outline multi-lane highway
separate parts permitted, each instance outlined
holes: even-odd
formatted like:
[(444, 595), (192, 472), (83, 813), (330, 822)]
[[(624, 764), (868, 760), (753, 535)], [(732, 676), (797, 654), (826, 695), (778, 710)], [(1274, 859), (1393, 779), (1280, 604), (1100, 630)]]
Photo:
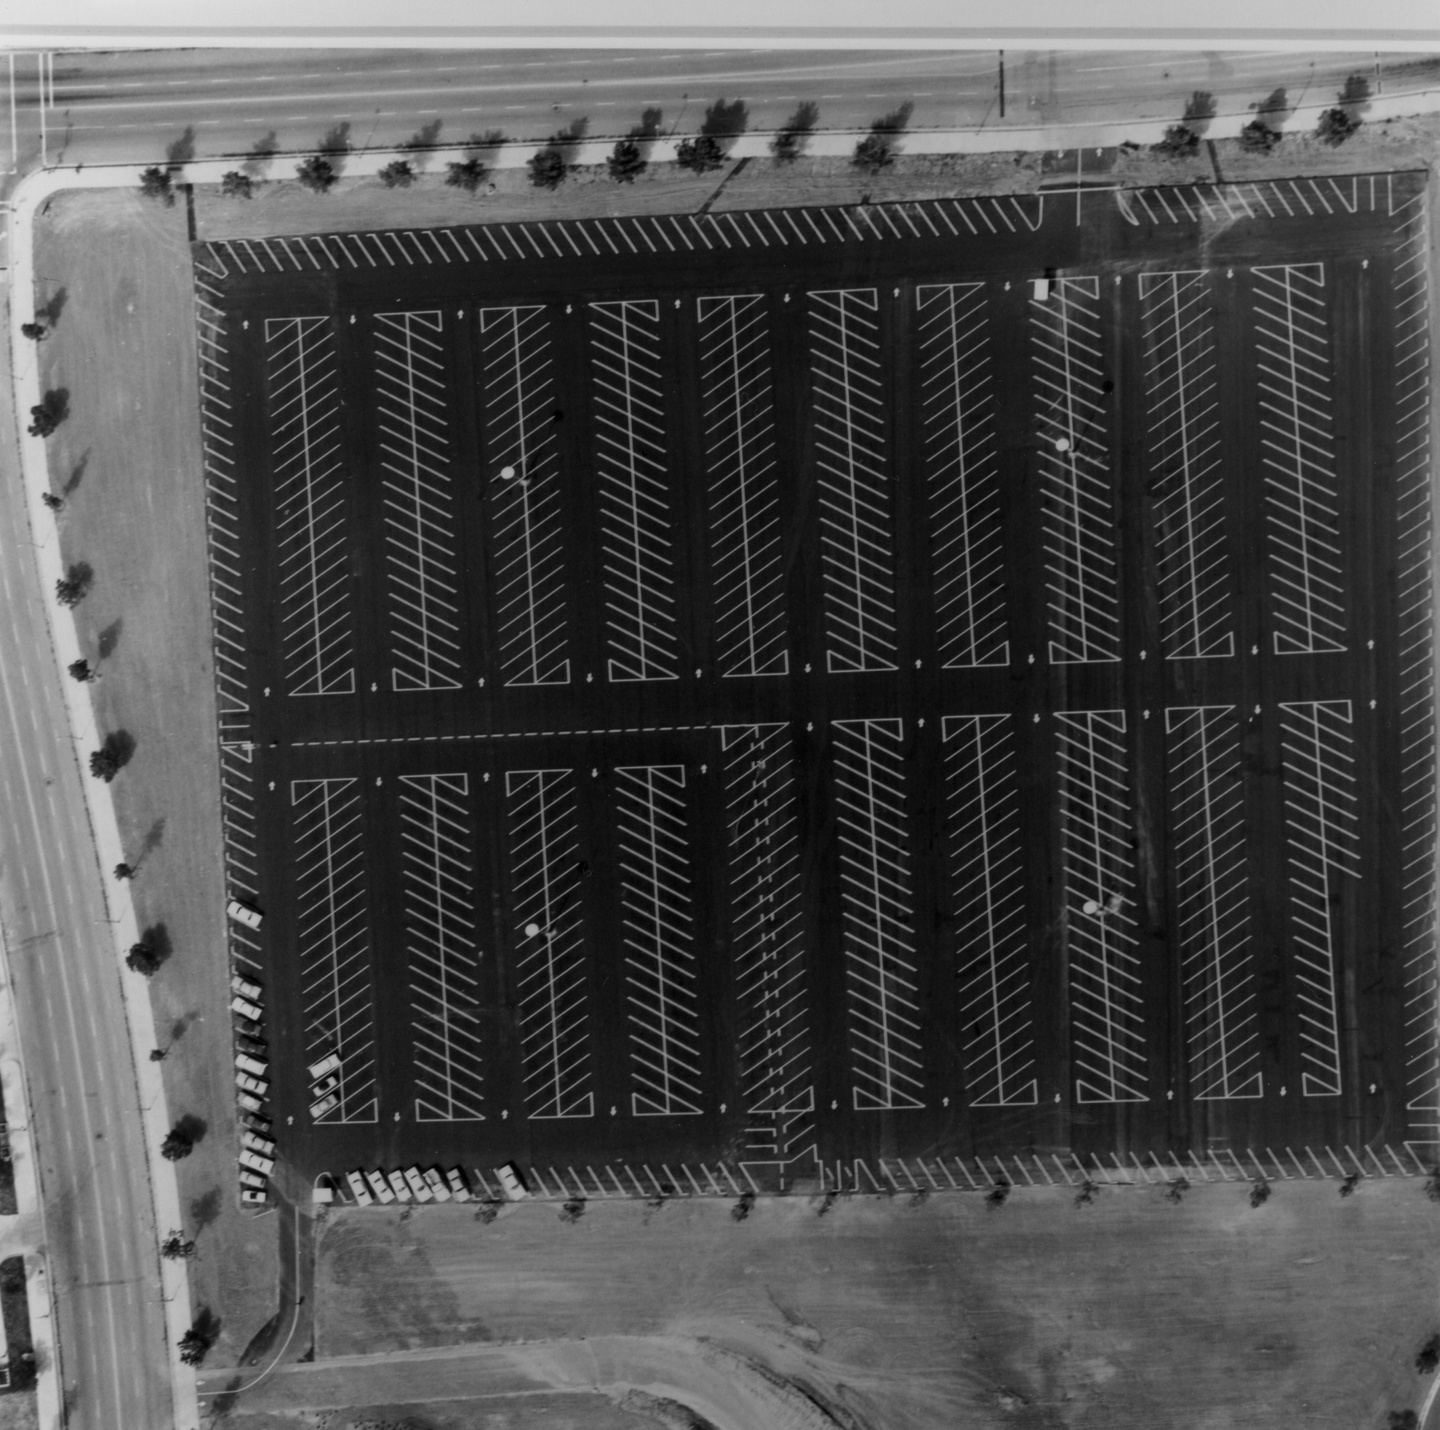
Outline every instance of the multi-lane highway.
[(750, 128), (774, 129), (805, 99), (818, 104), (822, 128), (860, 129), (904, 103), (913, 103), (912, 128), (1068, 125), (1104, 118), (1176, 119), (1196, 88), (1211, 92), (1221, 113), (1241, 113), (1282, 89), (1289, 105), (1328, 99), (1351, 73), (1362, 72), (1380, 94), (1416, 88), (1438, 68), (1427, 56), (1328, 53), (1316, 56), (1265, 51), (1213, 53), (1009, 52), (996, 52), (902, 52), (880, 53), (575, 51), (193, 51), (18, 56), (0, 74), (0, 163), (8, 152), (21, 172), (41, 159), (63, 164), (159, 161), (176, 152), (203, 158), (247, 153), (267, 138), (283, 153), (311, 150), (337, 125), (349, 125), (344, 138), (353, 147), (393, 147), (431, 126), (430, 142), (453, 143), (496, 129), (515, 139), (539, 139), (583, 116), (595, 137), (624, 134), (648, 107), (659, 107), (666, 132), (697, 130), (706, 105), (719, 98), (745, 100)]

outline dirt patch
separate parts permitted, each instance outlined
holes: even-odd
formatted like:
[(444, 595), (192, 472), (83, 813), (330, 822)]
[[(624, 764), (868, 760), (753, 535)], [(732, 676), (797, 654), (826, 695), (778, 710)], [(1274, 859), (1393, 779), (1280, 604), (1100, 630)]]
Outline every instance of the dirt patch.
[(242, 1216), (236, 1204), (234, 1111), (227, 1006), (219, 782), (210, 635), (192, 292), (184, 208), (166, 209), (124, 192), (57, 194), (37, 220), (37, 306), (55, 313), (53, 333), (40, 347), (43, 386), (68, 389), (69, 416), (49, 443), (52, 491), (65, 497), (60, 523), (64, 559), (93, 567), (93, 586), (76, 610), (84, 654), (103, 677), (90, 687), (101, 731), (126, 733), (134, 752), (112, 785), (127, 860), (138, 869), (131, 887), (140, 926), (161, 929), (173, 950), (149, 986), (172, 1116), (194, 1115), (209, 1126), (192, 1155), (178, 1164), (181, 1207), (201, 1253), (190, 1269), (194, 1304), (216, 1307), (225, 1328), (210, 1360), (224, 1365), (274, 1312), (276, 1294), (275, 1223)]
[[(1380, 1424), (1386, 1410), (1418, 1405), (1426, 1386), (1413, 1370), (1414, 1353), (1437, 1327), (1438, 1210), (1412, 1180), (1370, 1184), (1343, 1200), (1331, 1184), (1282, 1183), (1264, 1207), (1252, 1211), (1244, 1185), (1197, 1187), (1177, 1206), (1155, 1189), (1102, 1190), (1094, 1204), (1078, 1209), (1063, 1191), (1030, 1190), (992, 1211), (976, 1196), (939, 1196), (918, 1207), (875, 1199), (842, 1199), (822, 1218), (802, 1199), (762, 1200), (744, 1223), (733, 1222), (725, 1203), (677, 1202), (646, 1220), (643, 1206), (594, 1204), (576, 1227), (562, 1226), (549, 1206), (510, 1209), (488, 1228), (460, 1209), (430, 1209), (399, 1225), (393, 1213), (340, 1212), (319, 1247), (317, 1355), (362, 1354), (434, 1334), (428, 1311), (412, 1326), (415, 1307), (452, 1306), (457, 1325), (481, 1326), (491, 1345), (626, 1337), (692, 1337), (725, 1345), (810, 1386), (819, 1401), (847, 1405), (868, 1425), (924, 1430), (946, 1423), (1066, 1426), (1079, 1430), (1162, 1424), (1184, 1430), (1267, 1423)], [(387, 1281), (378, 1298), (363, 1273), (380, 1270)]]
[(486, 1397), (479, 1405), (475, 1400), (434, 1401), (422, 1404), (380, 1405), (314, 1412), (258, 1413), (236, 1412), (224, 1421), (226, 1430), (482, 1430), (586, 1430), (655, 1430), (653, 1420), (631, 1415), (600, 1394), (550, 1394), (531, 1392), (521, 1396)]
[(0, 1395), (0, 1430), (38, 1430), (38, 1406), (35, 1391), (19, 1391), (15, 1393)]

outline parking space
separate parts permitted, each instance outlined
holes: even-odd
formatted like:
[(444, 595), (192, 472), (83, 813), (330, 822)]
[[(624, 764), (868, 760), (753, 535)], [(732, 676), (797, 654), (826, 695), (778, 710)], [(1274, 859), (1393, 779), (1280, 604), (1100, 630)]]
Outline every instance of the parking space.
[[(1434, 835), (1428, 461), (1418, 443), (1426, 391), (1402, 339), (1429, 309), (1406, 264), (1424, 232), (1395, 183), (1354, 187), (1354, 206), (1264, 214), (1256, 191), (1197, 261), (1198, 195), (1130, 198), (1079, 226), (990, 202), (750, 217), (767, 241), (690, 246), (705, 227), (456, 229), (382, 271), (342, 260), (365, 236), (306, 240), (315, 268), (236, 272), (233, 245), (200, 249), (204, 322), (226, 360), (206, 399), (240, 413), (216, 474), (217, 641), (224, 652), (232, 872), (268, 915), (235, 951), (275, 986), (276, 1108), (305, 1166), (695, 1166), (726, 1159), (762, 1181), (881, 1152), (1180, 1151), (1198, 1145), (1343, 1145), (1384, 1133), (1389, 1109), (1408, 1104), (1412, 1141), (1428, 1135), (1440, 1073), (1426, 1046)], [(312, 1125), (305, 1063), (339, 1052), (339, 1102)]]

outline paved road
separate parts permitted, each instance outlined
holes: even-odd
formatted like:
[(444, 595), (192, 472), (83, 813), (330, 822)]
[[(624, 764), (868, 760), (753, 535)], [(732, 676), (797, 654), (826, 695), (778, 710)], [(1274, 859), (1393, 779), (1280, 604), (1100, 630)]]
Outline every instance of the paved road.
[(13, 436), (8, 357), (0, 360), (0, 406), (0, 694), (0, 897), (33, 1112), (32, 1122), (57, 1318), (63, 1390), (73, 1430), (160, 1426), (172, 1421), (152, 1205), (134, 1075), (101, 877), (40, 595)]
[(1280, 87), (1292, 103), (1331, 95), (1349, 72), (1362, 71), (1386, 94), (1416, 86), (1440, 64), (1419, 56), (1390, 56), (1380, 65), (1374, 54), (1017, 52), (1005, 56), (1005, 115), (999, 113), (999, 55), (993, 52), (850, 53), (742, 52), (313, 52), (213, 50), (14, 58), (15, 131), (9, 135), (9, 103), (0, 103), (0, 157), (10, 148), (21, 171), (41, 155), (53, 163), (158, 162), (191, 129), (198, 157), (245, 153), (270, 134), (282, 152), (311, 150), (335, 125), (348, 124), (351, 145), (394, 146), (438, 121), (440, 143), (499, 128), (511, 138), (538, 139), (583, 115), (595, 137), (624, 133), (648, 105), (662, 109), (665, 129), (696, 130), (706, 104), (721, 97), (746, 101), (751, 128), (774, 129), (805, 99), (816, 101), (825, 128), (861, 128), (908, 100), (914, 103), (913, 126), (940, 128), (1071, 123), (1099, 117), (1177, 118), (1187, 95), (1199, 87), (1214, 92), (1221, 113), (1242, 112)]

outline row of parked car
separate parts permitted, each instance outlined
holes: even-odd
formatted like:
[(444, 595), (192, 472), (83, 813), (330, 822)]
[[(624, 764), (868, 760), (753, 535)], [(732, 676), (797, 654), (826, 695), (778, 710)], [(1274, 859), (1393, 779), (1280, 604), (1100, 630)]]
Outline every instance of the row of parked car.
[(265, 1111), (269, 1090), (268, 1045), (263, 1035), (262, 988), (258, 983), (238, 973), (231, 974), (231, 1008), (235, 1023), (235, 1077), (241, 1129), (241, 1150), (238, 1157), (241, 1203), (247, 1206), (267, 1206), (271, 1200), (269, 1181), (275, 1165), (275, 1144), (271, 1136), (272, 1124)]
[[(438, 1168), (423, 1169), (414, 1166), (385, 1173), (377, 1170), (353, 1171), (346, 1174), (345, 1183), (355, 1204), (363, 1206), (396, 1202), (468, 1202), (478, 1195), (488, 1195), (486, 1191), (473, 1192), (461, 1168), (456, 1167), (442, 1173)], [(495, 1172), (509, 1200), (521, 1200), (529, 1196), (517, 1168), (510, 1164)], [(477, 1171), (476, 1179), (482, 1189), (486, 1186)]]

